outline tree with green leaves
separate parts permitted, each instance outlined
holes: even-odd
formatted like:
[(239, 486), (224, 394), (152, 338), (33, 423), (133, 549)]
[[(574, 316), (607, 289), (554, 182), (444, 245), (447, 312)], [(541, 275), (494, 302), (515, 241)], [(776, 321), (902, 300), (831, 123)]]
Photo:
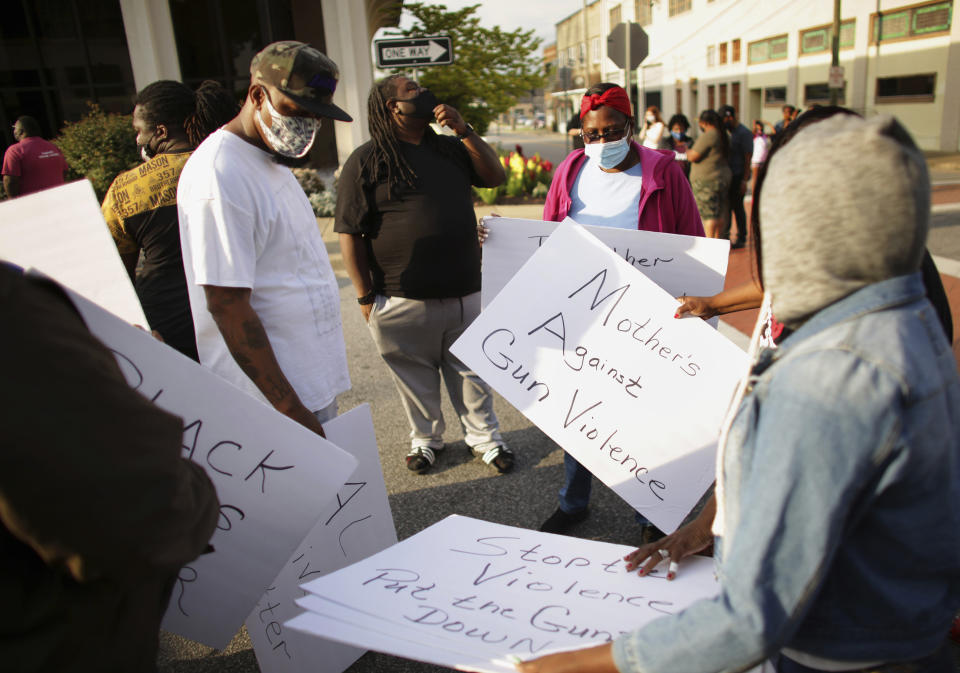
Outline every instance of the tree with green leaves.
[[(503, 31), (500, 27), (486, 28), (480, 26), (476, 11), (479, 3), (451, 12), (443, 4), (405, 3), (403, 9), (413, 15), (416, 23), (401, 34), (411, 38), (442, 34), (451, 36), (453, 42), (454, 64), (424, 67), (419, 70), (418, 81), (436, 94), (440, 101), (453, 106), (482, 135), (492, 120), (515, 104), (518, 96), (526, 95), (543, 85), (542, 63), (537, 52), (541, 39), (534, 37), (534, 30)], [(391, 69), (396, 72), (410, 69)]]

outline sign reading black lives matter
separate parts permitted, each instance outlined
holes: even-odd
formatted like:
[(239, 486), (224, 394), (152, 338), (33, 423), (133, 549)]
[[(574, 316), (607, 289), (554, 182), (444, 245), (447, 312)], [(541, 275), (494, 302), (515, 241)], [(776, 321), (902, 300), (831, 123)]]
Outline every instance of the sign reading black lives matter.
[(454, 62), (452, 39), (444, 34), (426, 37), (375, 40), (376, 64), (380, 69), (410, 66), (417, 66), (448, 65)]
[(209, 370), (73, 292), (68, 293), (92, 333), (112, 350), (130, 386), (160, 407), (185, 419), (181, 454), (201, 465), (214, 483), (221, 504), (219, 520), (210, 544), (216, 549), (181, 568), (162, 627), (220, 650), (226, 646), (327, 505), (334, 500), (358, 464), (356, 458), (218, 377)]
[(663, 531), (674, 531), (714, 480), (716, 442), (729, 401), (746, 365), (746, 354), (700, 318), (674, 319), (678, 301), (585, 229), (573, 224), (556, 228), (450, 350), (557, 443)]

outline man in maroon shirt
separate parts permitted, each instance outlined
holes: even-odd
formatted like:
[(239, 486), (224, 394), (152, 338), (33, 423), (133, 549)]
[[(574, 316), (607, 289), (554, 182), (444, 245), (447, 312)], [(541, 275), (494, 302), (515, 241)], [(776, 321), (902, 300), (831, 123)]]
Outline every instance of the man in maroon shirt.
[(64, 174), (68, 167), (66, 161), (58, 148), (52, 143), (40, 137), (40, 126), (34, 118), (27, 116), (20, 116), (14, 125), (14, 136), (18, 142), (8, 148), (4, 156), (2, 171), (4, 187), (8, 196), (12, 198), (60, 185), (64, 183)]

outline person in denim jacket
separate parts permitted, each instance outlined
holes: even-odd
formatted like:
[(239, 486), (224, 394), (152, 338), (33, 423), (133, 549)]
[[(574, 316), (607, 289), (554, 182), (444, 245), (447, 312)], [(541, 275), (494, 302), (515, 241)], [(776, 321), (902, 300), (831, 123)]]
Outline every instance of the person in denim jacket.
[(738, 671), (772, 658), (779, 671), (952, 671), (945, 638), (960, 601), (960, 382), (954, 357), (918, 274), (928, 229), (930, 187), (924, 158), (901, 125), (886, 115), (869, 120), (839, 115), (804, 129), (769, 162), (761, 204), (762, 282), (776, 316), (793, 331), (777, 349), (760, 353), (722, 439), (718, 460), (717, 511), (714, 530), (721, 593), (602, 646), (544, 657), (517, 666), (524, 673), (663, 671)]

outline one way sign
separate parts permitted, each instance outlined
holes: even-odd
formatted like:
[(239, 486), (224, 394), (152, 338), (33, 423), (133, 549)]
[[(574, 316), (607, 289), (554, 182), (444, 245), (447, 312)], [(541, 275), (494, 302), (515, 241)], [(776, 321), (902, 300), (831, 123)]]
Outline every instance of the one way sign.
[(452, 39), (444, 34), (430, 37), (374, 40), (378, 68), (387, 68), (411, 66), (447, 65), (453, 63)]

